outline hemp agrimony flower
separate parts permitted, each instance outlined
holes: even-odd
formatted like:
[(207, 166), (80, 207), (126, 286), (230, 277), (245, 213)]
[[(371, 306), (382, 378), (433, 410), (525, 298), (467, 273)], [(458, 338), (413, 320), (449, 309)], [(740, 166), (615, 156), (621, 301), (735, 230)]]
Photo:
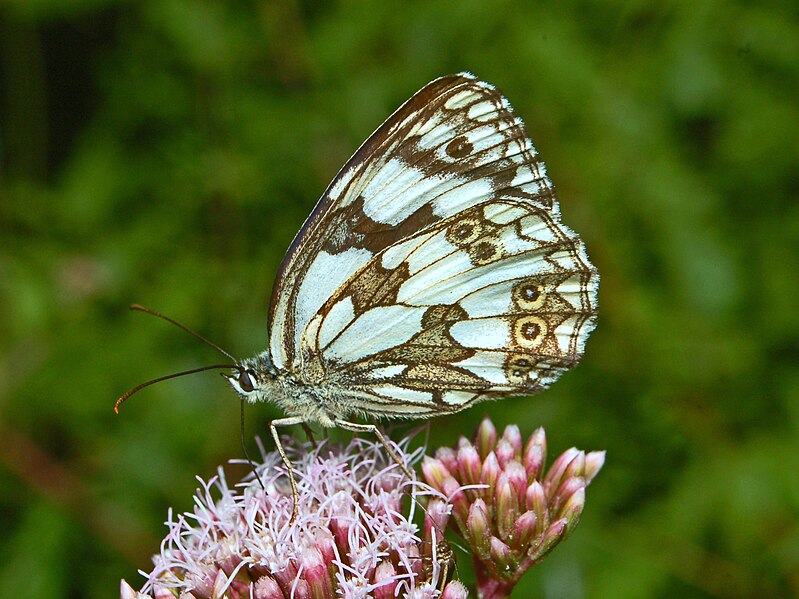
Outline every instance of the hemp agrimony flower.
[[(414, 496), (434, 492), (425, 484), (409, 479), (400, 467), (388, 458), (381, 443), (356, 438), (343, 447), (294, 443), (285, 447), (294, 466), (298, 484), (298, 517), (290, 524), (294, 503), (283, 464), (277, 451), (267, 454), (256, 470), (265, 487), (265, 492), (254, 478), (230, 487), (221, 468), (217, 476), (202, 484), (194, 499), (194, 510), (175, 517), (170, 513), (167, 524), (169, 530), (140, 594), (122, 580), (121, 598), (241, 599), (328, 598), (340, 597), (385, 599), (397, 597), (465, 599), (469, 593), (461, 583), (444, 579), (452, 571), (442, 568), (438, 543), (425, 541), (430, 532), (435, 540), (435, 526), (425, 522), (421, 532), (412, 520), (419, 508)], [(419, 452), (405, 453), (406, 441), (395, 449), (407, 466), (419, 457)]]
[(507, 597), (525, 571), (542, 560), (575, 529), (585, 504), (585, 488), (604, 465), (604, 452), (584, 452), (569, 448), (545, 471), (546, 439), (543, 429), (536, 430), (524, 445), (518, 426), (508, 426), (500, 438), (491, 420), (483, 419), (473, 442), (462, 437), (456, 448), (441, 448), (421, 463), (425, 482), (407, 478), (422, 451), (407, 452), (408, 438), (393, 447), (405, 469), (388, 456), (382, 443), (356, 437), (346, 446), (285, 443), (297, 477), (297, 519), (291, 522), (295, 504), (284, 464), (278, 452), (267, 453), (255, 469), (266, 490), (252, 476), (231, 488), (222, 470), (196, 492), (194, 511), (167, 519), (168, 532), (141, 593), (122, 580), (121, 599), (200, 599), (367, 598), (466, 599), (469, 590), (460, 582), (448, 580), (456, 571), (454, 554), (443, 534), (449, 527), (462, 537), (475, 565), (478, 596), (484, 599)]

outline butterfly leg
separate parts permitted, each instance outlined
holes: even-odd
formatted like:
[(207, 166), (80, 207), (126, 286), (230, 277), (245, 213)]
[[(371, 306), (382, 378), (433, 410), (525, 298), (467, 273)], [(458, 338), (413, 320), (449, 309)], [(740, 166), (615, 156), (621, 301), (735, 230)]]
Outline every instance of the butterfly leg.
[(301, 425), (304, 431), (314, 450), (318, 448), (318, 446), (313, 435), (313, 432), (306, 422), (302, 422)]
[(287, 469), (293, 498), (293, 504), (292, 515), (289, 522), (289, 526), (294, 523), (298, 514), (298, 505), (299, 497), (292, 464), (285, 451), (279, 438), (277, 427), (293, 426), (299, 424), (304, 424), (304, 420), (300, 417), (288, 417), (275, 420), (270, 423), (270, 429), (277, 448), (283, 462)]
[(352, 432), (368, 432), (374, 434), (379, 440), (395, 463), (399, 466), (410, 480), (414, 480), (414, 476), (403, 461), (401, 460), (379, 428), (373, 424), (364, 424), (348, 422), (337, 418), (334, 423), (339, 427)]

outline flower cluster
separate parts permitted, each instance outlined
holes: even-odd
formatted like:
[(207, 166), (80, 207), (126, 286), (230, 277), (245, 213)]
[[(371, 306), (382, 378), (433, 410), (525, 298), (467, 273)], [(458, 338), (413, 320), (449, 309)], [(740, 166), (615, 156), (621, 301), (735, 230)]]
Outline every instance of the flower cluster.
[[(525, 571), (540, 561), (577, 526), (585, 501), (585, 488), (604, 465), (604, 452), (565, 451), (546, 472), (546, 439), (543, 429), (536, 430), (525, 445), (517, 426), (508, 426), (501, 437), (490, 420), (483, 420), (473, 442), (462, 437), (456, 448), (440, 448), (433, 457), (425, 457), (421, 468), (426, 482), (410, 479), (379, 442), (355, 437), (346, 447), (285, 442), (298, 485), (297, 520), (291, 524), (294, 501), (279, 452), (267, 453), (252, 476), (231, 489), (222, 470), (196, 492), (194, 511), (167, 519), (168, 534), (140, 593), (122, 580), (121, 599), (257, 599), (352, 598), (466, 599), (469, 591), (459, 581), (448, 581), (454, 570), (454, 557), (443, 534), (448, 526), (463, 537), (474, 562), (479, 596), (488, 599), (507, 597)], [(407, 438), (394, 449), (407, 468), (419, 459), (421, 450), (409, 454)], [(414, 516), (424, 513), (421, 528), (414, 523)], [(419, 497), (428, 502), (420, 512)]]
[[(458, 581), (447, 582), (446, 562), (442, 560), (434, 526), (426, 522), (421, 532), (412, 520), (418, 507), (414, 496), (434, 492), (421, 482), (408, 480), (398, 465), (390, 461), (382, 444), (357, 438), (345, 447), (313, 446), (295, 443), (286, 447), (298, 484), (298, 518), (289, 525), (294, 501), (287, 483), (287, 475), (277, 452), (268, 453), (256, 470), (266, 490), (253, 477), (231, 489), (222, 471), (198, 490), (193, 511), (173, 518), (171, 512), (167, 524), (169, 531), (141, 593), (122, 580), (121, 599), (235, 599), (330, 598), (339, 597), (387, 599), (396, 597), (466, 599), (468, 590)], [(409, 465), (420, 456), (396, 447), (397, 454)]]
[(543, 428), (536, 430), (524, 446), (518, 426), (508, 426), (500, 438), (491, 420), (483, 419), (473, 443), (462, 437), (456, 448), (439, 448), (434, 458), (426, 457), (422, 465), (425, 480), (445, 496), (447, 500), (433, 499), (428, 506), (429, 525), (443, 531), (452, 518), (454, 527), (465, 540), (474, 560), (480, 597), (506, 597), (525, 571), (540, 561), (575, 529), (585, 504), (585, 489), (604, 464), (605, 452), (584, 452), (573, 448), (562, 453), (545, 474), (546, 438)]

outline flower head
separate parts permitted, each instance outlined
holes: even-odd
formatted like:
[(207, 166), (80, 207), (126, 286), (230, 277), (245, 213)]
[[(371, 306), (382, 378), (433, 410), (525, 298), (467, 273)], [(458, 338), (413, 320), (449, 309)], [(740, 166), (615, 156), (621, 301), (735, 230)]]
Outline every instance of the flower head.
[[(194, 511), (174, 517), (170, 511), (167, 526), (169, 530), (140, 594), (123, 580), (121, 588), (121, 599), (208, 599), (220, 597), (270, 599), (316, 597), (372, 597), (379, 598), (402, 597), (465, 599), (468, 591), (458, 582), (447, 582), (436, 553), (436, 545), (425, 541), (435, 526), (426, 522), (420, 530), (412, 521), (418, 506), (412, 495), (433, 491), (421, 482), (408, 480), (401, 468), (388, 458), (382, 444), (357, 438), (344, 447), (288, 443), (286, 448), (298, 482), (298, 519), (291, 525), (293, 499), (279, 453), (268, 453), (256, 470), (266, 490), (252, 477), (230, 488), (221, 467), (217, 476), (202, 484), (194, 499)], [(404, 441), (395, 450), (408, 465), (418, 457), (418, 453), (407, 454)]]
[[(585, 502), (585, 489), (604, 464), (605, 452), (583, 452), (572, 447), (557, 458), (548, 471), (544, 471), (546, 456), (546, 437), (543, 428), (538, 428), (524, 445), (518, 426), (509, 425), (501, 436), (487, 417), (481, 424), (473, 441), (461, 438), (456, 448), (442, 448), (437, 451), (434, 458), (426, 457), (422, 465), (425, 480), (448, 499), (455, 528), (469, 546), (475, 563), (481, 597), (499, 597), (507, 595), (525, 571), (540, 561), (573, 531), (579, 521)], [(441, 499), (433, 499), (428, 507), (428, 513), (442, 513), (436, 525), (443, 531), (448, 522), (448, 511), (433, 506)]]

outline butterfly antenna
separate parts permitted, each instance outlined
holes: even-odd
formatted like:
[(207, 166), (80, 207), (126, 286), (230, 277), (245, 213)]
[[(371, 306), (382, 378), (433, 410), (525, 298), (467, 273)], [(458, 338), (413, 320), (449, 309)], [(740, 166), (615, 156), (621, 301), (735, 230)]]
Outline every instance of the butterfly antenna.
[(236, 364), (217, 364), (175, 373), (157, 378), (138, 385), (132, 389), (128, 391), (118, 398), (114, 405), (115, 414), (119, 412), (119, 406), (131, 396), (144, 388), (159, 382), (204, 371), (215, 369), (232, 369), (241, 368)]
[(193, 336), (219, 352), (236, 363), (236, 359), (230, 354), (217, 345), (198, 333), (190, 329), (184, 325), (169, 317), (161, 313), (138, 304), (132, 304), (129, 309), (140, 311), (160, 318), (172, 324)]
[(241, 403), (241, 408), (240, 412), (241, 416), (241, 446), (246, 459), (252, 470), (252, 472), (264, 493), (266, 493), (265, 487), (258, 473), (255, 465), (251, 459), (247, 450), (245, 440), (245, 418), (244, 401), (242, 398)]

